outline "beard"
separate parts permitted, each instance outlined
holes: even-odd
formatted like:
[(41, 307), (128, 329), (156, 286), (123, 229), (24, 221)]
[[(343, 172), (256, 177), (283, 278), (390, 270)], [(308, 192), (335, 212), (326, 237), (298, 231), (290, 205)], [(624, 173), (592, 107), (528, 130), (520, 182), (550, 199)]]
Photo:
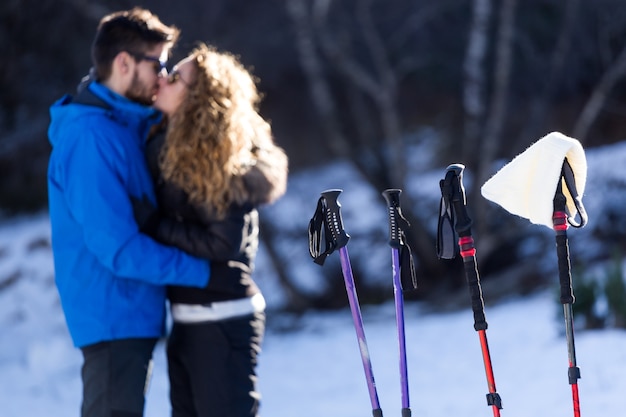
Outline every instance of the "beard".
[(135, 71), (131, 84), (126, 94), (127, 98), (133, 101), (144, 105), (149, 106), (153, 104), (155, 95), (154, 88), (150, 88), (144, 83), (140, 80), (137, 71)]

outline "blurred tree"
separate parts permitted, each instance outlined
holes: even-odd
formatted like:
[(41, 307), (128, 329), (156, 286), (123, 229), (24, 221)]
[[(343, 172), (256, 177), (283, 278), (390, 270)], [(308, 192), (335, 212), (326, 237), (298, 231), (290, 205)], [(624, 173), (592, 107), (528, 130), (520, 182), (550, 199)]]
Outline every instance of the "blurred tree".
[[(398, 108), (398, 93), (404, 72), (414, 70), (405, 59), (402, 66), (393, 61), (373, 16), (384, 14), (380, 3), (376, 9), (373, 0), (357, 1), (349, 8), (331, 8), (331, 2), (324, 1), (288, 0), (286, 6), (292, 20), (301, 64), (307, 78), (312, 99), (325, 128), (326, 144), (333, 158), (349, 158), (375, 189), (399, 188), (403, 189), (407, 187), (406, 143), (401, 114)], [(441, 277), (458, 275), (449, 273), (445, 264), (437, 260), (434, 245), (435, 238), (424, 221), (414, 210), (417, 206), (409, 193), (404, 193), (403, 211), (411, 225), (407, 238), (418, 260), (419, 274), (423, 276), (422, 287), (427, 291), (447, 281)], [(339, 24), (333, 14), (352, 17), (355, 21), (351, 24)], [(335, 77), (339, 78), (346, 91), (338, 93)], [(436, 10), (444, 10), (448, 3), (440, 2)]]
[(547, 75), (541, 80), (537, 89), (537, 93), (529, 101), (529, 116), (528, 121), (523, 128), (517, 142), (526, 143), (527, 138), (538, 138), (544, 133), (542, 130), (550, 110), (550, 106), (559, 85), (559, 80), (566, 69), (567, 58), (571, 51), (574, 31), (579, 20), (580, 12), (581, 0), (566, 0), (563, 4), (563, 12), (558, 14), (563, 15), (559, 28), (556, 42), (547, 62), (549, 67), (545, 70)]
[[(497, 21), (498, 29), (495, 34), (495, 54), (493, 68), (492, 94), (488, 97), (484, 92), (483, 82), (488, 78), (487, 69), (484, 64), (485, 47), (492, 43), (488, 25), (491, 14), (491, 0), (474, 0), (473, 23), (470, 29), (470, 40), (466, 57), (466, 68), (471, 68), (466, 78), (469, 85), (464, 89), (466, 93), (476, 90), (475, 97), (465, 99), (467, 118), (471, 121), (465, 134), (471, 146), (463, 156), (463, 160), (469, 161), (476, 171), (476, 176), (469, 195), (469, 201), (474, 210), (474, 228), (477, 234), (487, 241), (490, 234), (487, 223), (488, 205), (487, 201), (480, 197), (480, 187), (492, 174), (492, 163), (499, 153), (502, 143), (502, 135), (506, 120), (511, 80), (511, 71), (513, 63), (513, 36), (515, 29), (516, 0), (502, 0)], [(490, 246), (483, 244), (482, 248), (486, 248), (489, 256)], [(477, 112), (474, 107), (481, 109)], [(483, 99), (484, 103), (478, 103)]]
[[(495, 265), (491, 258), (509, 258), (519, 252), (521, 230), (516, 226), (502, 228), (492, 206), (479, 195), (480, 187), (493, 173), (493, 163), (498, 157), (510, 158), (547, 132), (546, 128), (554, 124), (552, 108), (554, 96), (562, 96), (563, 85), (571, 81), (562, 76), (580, 13), (580, 1), (555, 2), (550, 0), (519, 3), (515, 0), (440, 1), (436, 3), (404, 2), (391, 8), (387, 3), (375, 0), (344, 2), (325, 0), (285, 0), (286, 9), (291, 19), (301, 67), (306, 75), (311, 99), (322, 122), (324, 145), (332, 157), (350, 159), (375, 189), (406, 188), (406, 132), (412, 130), (414, 121), (403, 112), (402, 103), (408, 96), (417, 107), (435, 95), (458, 94), (457, 109), (462, 118), (447, 118), (451, 125), (438, 126), (442, 138), (459, 131), (458, 139), (450, 141), (450, 152), (441, 152), (441, 160), (451, 162), (460, 159), (472, 172), (468, 196), (477, 235), (481, 237), (481, 252), (486, 264)], [(419, 205), (406, 193), (404, 211), (412, 226), (409, 238), (419, 260), (420, 276), (424, 277), (426, 290), (446, 285), (458, 285), (455, 274), (434, 258), (432, 228), (428, 227), (429, 219), (419, 218)], [(621, 78), (625, 68), (619, 56), (598, 79), (597, 87), (574, 130), (583, 135), (598, 114), (606, 96)], [(456, 57), (463, 48), (463, 37), (459, 36), (465, 29), (468, 34), (463, 61)], [(584, 83), (596, 81), (583, 71), (579, 73), (577, 82)], [(593, 58), (585, 53), (572, 60), (577, 64)], [(525, 101), (511, 115), (507, 109), (521, 100)], [(525, 91), (528, 84), (541, 85), (536, 91)], [(601, 8), (606, 11), (616, 6), (607, 1)], [(454, 105), (441, 110), (455, 115)], [(530, 268), (524, 274), (534, 277), (538, 272)], [(440, 88), (437, 92), (426, 87), (427, 82)], [(426, 42), (419, 39), (435, 39), (441, 46)], [(521, 59), (529, 53), (534, 55), (532, 62)], [(438, 75), (447, 81), (442, 86), (436, 83)], [(433, 71), (441, 62), (445, 69), (439, 73)], [(450, 71), (456, 61), (460, 64), (459, 71)], [(527, 121), (525, 114), (532, 120), (517, 127), (519, 120)], [(516, 264), (514, 260), (501, 266), (506, 267)], [(570, 95), (581, 97), (580, 92), (572, 91)], [(535, 29), (532, 17), (540, 22)], [(571, 117), (567, 122), (574, 124), (577, 120)], [(445, 33), (455, 33), (450, 39)], [(443, 48), (448, 43), (455, 47)], [(420, 89), (428, 93), (417, 94)]]
[(50, 150), (47, 140), (48, 106), (72, 85), (72, 92), (80, 76), (88, 71), (89, 47), (97, 23), (96, 16), (106, 10), (96, 4), (88, 5), (81, 1), (27, 0), (0, 2), (0, 51), (5, 60), (0, 71), (0, 163), (0, 209), (9, 214), (24, 211), (40, 210), (47, 202), (45, 179), (48, 155)]
[[(173, 60), (177, 60), (200, 39), (241, 56), (242, 62), (258, 76), (265, 96), (260, 111), (271, 120), (276, 139), (289, 152), (291, 172), (337, 158), (349, 158), (375, 189), (408, 188), (414, 179), (406, 178), (407, 150), (422, 139), (415, 133), (425, 126), (432, 128), (440, 139), (433, 159), (420, 168), (426, 171), (460, 161), (467, 166), (466, 184), (480, 248), (481, 274), (488, 279), (520, 260), (520, 229), (507, 222), (477, 196), (480, 184), (494, 168), (494, 161), (511, 158), (549, 131), (558, 130), (581, 139), (589, 147), (623, 139), (626, 57), (626, 11), (621, 0), (599, 0), (591, 2), (576, 0), (441, 0), (435, 1), (387, 0), (239, 0), (191, 1), (181, 4), (163, 0), (7, 0), (0, 3), (0, 50), (6, 60), (0, 71), (0, 209), (11, 213), (45, 207), (45, 170), (49, 148), (46, 137), (49, 105), (64, 93), (71, 93), (90, 65), (89, 48), (98, 21), (105, 13), (138, 5), (150, 8), (164, 21), (182, 28), (182, 38)], [(424, 217), (424, 204), (405, 191), (402, 198), (406, 216), (412, 225), (410, 241), (427, 281), (423, 288), (462, 285), (457, 263), (443, 263), (434, 256), (433, 218)], [(276, 264), (280, 264), (280, 251), (276, 251)]]

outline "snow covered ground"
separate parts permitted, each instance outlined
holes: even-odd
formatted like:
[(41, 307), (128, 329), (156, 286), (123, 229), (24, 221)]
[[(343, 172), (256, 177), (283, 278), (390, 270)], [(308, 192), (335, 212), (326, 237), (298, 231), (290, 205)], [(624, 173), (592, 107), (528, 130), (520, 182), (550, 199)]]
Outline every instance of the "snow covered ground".
[[(0, 417), (44, 416), (55, 417), (78, 416), (80, 401), (80, 353), (72, 347), (54, 286), (47, 217), (45, 213), (37, 216), (14, 219), (0, 228)], [(313, 417), (326, 416), (359, 417), (371, 415), (371, 406), (350, 312), (346, 310), (329, 313), (310, 313), (294, 321), (297, 331), (285, 332), (272, 325), (290, 318), (272, 315), (260, 362), (260, 386), (263, 396), (261, 417)], [(543, 416), (560, 417), (573, 415), (571, 389), (567, 379), (567, 348), (561, 311), (550, 291), (523, 299), (516, 299), (485, 309), (489, 327), (487, 333), (497, 388), (503, 402), (502, 416), (519, 417)], [(468, 298), (468, 308), (460, 313), (429, 314), (417, 303), (407, 304), (405, 314), (411, 408), (414, 416), (433, 417), (473, 417), (494, 415), (484, 399), (488, 391), (478, 336), (474, 329)], [(583, 416), (620, 416), (626, 409), (626, 379), (622, 376), (626, 365), (626, 332), (617, 330), (576, 332), (576, 353), (582, 377), (579, 381), (581, 412)], [(363, 308), (364, 325), (381, 406), (385, 416), (399, 416), (401, 406), (398, 350), (393, 303), (381, 306)], [(169, 415), (165, 358), (161, 343), (155, 353), (155, 372), (148, 397), (146, 417), (164, 417)]]

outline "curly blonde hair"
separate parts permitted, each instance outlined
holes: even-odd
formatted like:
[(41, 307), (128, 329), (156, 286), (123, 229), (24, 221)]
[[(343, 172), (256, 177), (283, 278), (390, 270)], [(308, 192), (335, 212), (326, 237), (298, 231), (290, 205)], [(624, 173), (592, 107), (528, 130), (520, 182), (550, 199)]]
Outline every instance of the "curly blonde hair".
[(164, 180), (173, 182), (188, 194), (191, 203), (199, 204), (221, 216), (232, 203), (241, 203), (238, 195), (232, 191), (231, 184), (234, 178), (245, 174), (255, 163), (254, 153), (264, 144), (273, 143), (270, 124), (257, 113), (260, 98), (254, 78), (234, 55), (217, 50), (202, 43), (190, 53), (195, 70), (185, 98), (178, 109), (169, 119), (165, 143), (160, 155), (159, 162)]

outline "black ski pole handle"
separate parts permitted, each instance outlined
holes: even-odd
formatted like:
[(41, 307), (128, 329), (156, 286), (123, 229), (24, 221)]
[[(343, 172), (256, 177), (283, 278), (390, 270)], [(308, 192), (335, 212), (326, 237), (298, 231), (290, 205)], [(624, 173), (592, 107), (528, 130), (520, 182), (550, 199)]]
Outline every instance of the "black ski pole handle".
[(450, 201), (456, 215), (455, 229), (460, 237), (471, 235), (471, 230), (472, 220), (469, 218), (466, 207), (466, 197), (463, 182), (463, 173), (465, 166), (461, 164), (452, 164), (447, 167), (447, 173), (453, 174), (451, 184), (452, 188), (451, 192)]
[(332, 239), (335, 243), (335, 248), (340, 248), (346, 246), (349, 240), (349, 236), (344, 229), (341, 214), (341, 205), (338, 201), (338, 197), (342, 190), (338, 189), (331, 189), (323, 192), (321, 194), (325, 201), (325, 211), (324, 215), (327, 227), (332, 236)]
[(401, 217), (400, 212), (400, 199), (401, 189), (386, 189), (382, 194), (386, 201), (389, 217), (389, 245), (395, 249), (399, 249), (401, 245), (401, 235), (402, 231), (398, 221)]
[[(482, 330), (486, 330), (488, 326), (485, 315), (484, 308), (484, 303), (477, 265), (475, 257), (472, 253), (475, 253), (474, 244), (473, 240), (471, 236), (460, 237), (461, 252), (463, 259), (464, 268), (469, 290), (471, 303), (474, 319), (474, 327), (476, 331)], [(472, 254), (464, 254), (464, 252), (470, 253)]]
[[(582, 197), (578, 193), (573, 170), (567, 159), (565, 157), (562, 168), (562, 177), (571, 197), (579, 218), (578, 223), (575, 219), (575, 214), (567, 218), (568, 223), (573, 227), (578, 228), (584, 227), (588, 221), (588, 217), (582, 201)], [(559, 178), (559, 184), (561, 195), (562, 193), (562, 188), (561, 181)], [(567, 212), (566, 205), (564, 202), (563, 211)]]
[(553, 202), (553, 227), (555, 231), (555, 239), (556, 243), (560, 290), (560, 302), (563, 304), (573, 304), (575, 300), (573, 293), (571, 271), (567, 233), (568, 223), (568, 216), (566, 212), (566, 198), (562, 190), (561, 180), (559, 179)]
[(475, 254), (475, 250), (474, 241), (471, 235), (471, 229), (472, 221), (467, 213), (465, 189), (463, 183), (463, 175), (464, 165), (460, 164), (453, 164), (448, 166), (446, 175), (451, 175), (450, 203), (454, 211), (456, 218), (455, 229), (459, 237), (460, 252), (464, 262), (464, 268), (468, 286), (474, 319), (474, 327), (476, 331), (482, 330), (486, 330), (488, 326), (485, 316), (484, 309), (484, 303)]

